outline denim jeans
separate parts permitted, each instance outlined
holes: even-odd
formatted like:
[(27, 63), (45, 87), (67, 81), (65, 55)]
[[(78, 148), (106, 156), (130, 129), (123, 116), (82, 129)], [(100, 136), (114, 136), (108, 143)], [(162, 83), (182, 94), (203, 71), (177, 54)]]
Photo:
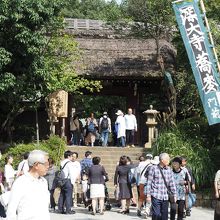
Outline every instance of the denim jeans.
[(72, 203), (72, 199), (73, 187), (70, 180), (69, 179), (61, 189), (60, 196), (58, 202), (58, 207), (59, 211), (63, 212), (64, 210), (64, 203), (66, 207), (66, 211), (67, 213), (71, 211)]
[(125, 137), (121, 136), (123, 137), (118, 138), (117, 141), (117, 145), (119, 148), (120, 144), (122, 147), (125, 147)]
[(110, 130), (106, 129), (102, 131), (101, 134), (102, 146), (107, 146), (109, 134), (109, 131)]
[(152, 220), (168, 220), (168, 204), (169, 204), (168, 200), (160, 200), (153, 197), (151, 197), (152, 203)]
[(75, 145), (79, 145), (80, 137), (80, 133), (77, 129), (76, 131), (71, 131), (71, 136), (72, 134), (71, 140), (71, 144)]

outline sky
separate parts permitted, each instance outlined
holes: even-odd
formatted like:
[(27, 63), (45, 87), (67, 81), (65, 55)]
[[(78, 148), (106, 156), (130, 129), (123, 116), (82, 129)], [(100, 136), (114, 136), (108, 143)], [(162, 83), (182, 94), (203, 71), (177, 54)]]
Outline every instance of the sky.
[[(117, 3), (120, 4), (122, 0), (116, 0)], [(106, 0), (107, 2), (112, 0)]]

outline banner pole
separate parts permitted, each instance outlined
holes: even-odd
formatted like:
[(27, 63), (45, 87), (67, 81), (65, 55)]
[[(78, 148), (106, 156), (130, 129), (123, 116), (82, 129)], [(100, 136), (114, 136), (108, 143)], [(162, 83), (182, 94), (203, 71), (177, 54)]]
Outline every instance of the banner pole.
[(206, 11), (205, 6), (203, 0), (200, 0), (200, 3), (202, 11), (203, 12), (205, 16), (204, 17), (206, 26), (209, 32), (209, 34), (208, 32), (211, 43), (213, 46), (213, 51), (216, 61), (219, 73), (220, 73), (220, 65), (219, 63), (217, 54), (216, 49), (214, 45), (214, 42), (211, 31), (210, 30), (210, 26), (206, 15)]

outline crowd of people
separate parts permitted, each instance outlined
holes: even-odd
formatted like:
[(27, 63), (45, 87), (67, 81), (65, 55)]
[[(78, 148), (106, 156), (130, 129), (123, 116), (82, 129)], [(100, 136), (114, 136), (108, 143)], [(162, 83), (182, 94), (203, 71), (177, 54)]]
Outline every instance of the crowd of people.
[[(1, 179), (1, 191), (3, 192), (0, 198), (0, 216), (12, 220), (19, 219), (49, 219), (49, 211), (61, 214), (75, 214), (75, 209), (78, 205), (77, 194), (81, 194), (84, 205), (88, 208), (92, 215), (100, 214), (104, 216), (104, 211), (112, 208), (108, 195), (108, 189), (105, 183), (110, 180), (105, 168), (101, 163), (101, 158), (97, 156), (92, 157), (92, 151), (85, 151), (85, 158), (79, 162), (77, 152), (67, 151), (64, 154), (64, 158), (60, 164), (60, 170), (55, 166), (54, 161), (50, 158), (48, 154), (40, 150), (36, 150), (24, 154), (24, 159), (19, 163), (17, 171), (12, 168), (13, 157), (9, 155), (6, 159), (4, 174), (5, 180)], [(154, 157), (150, 154), (139, 156), (139, 162), (133, 163), (128, 156), (121, 156), (115, 170), (114, 180), (115, 190), (115, 198), (120, 209), (118, 212), (122, 214), (129, 214), (131, 203), (136, 203), (137, 207), (137, 216), (152, 216), (152, 220), (168, 220), (168, 207), (170, 207), (170, 220), (175, 220), (177, 214), (177, 219), (181, 220), (185, 217), (191, 215), (191, 208), (194, 201), (189, 202), (195, 188), (195, 181), (192, 174), (192, 170), (187, 166), (187, 158), (182, 156), (173, 158), (170, 164), (170, 158), (166, 152)], [(58, 186), (57, 181), (58, 173), (63, 175), (63, 183), (59, 186), (60, 192), (57, 205), (55, 201), (54, 193)], [(216, 198), (219, 198), (219, 190), (220, 180), (218, 171), (215, 180), (215, 186)], [(134, 199), (134, 191), (137, 189), (138, 194), (137, 203)], [(81, 185), (80, 193), (77, 191)], [(8, 198), (3, 196), (8, 193)]]
[[(137, 121), (135, 116), (131, 108), (129, 108), (127, 114), (124, 114), (120, 109), (116, 113), (117, 117), (115, 122), (113, 125), (107, 112), (104, 112), (102, 117), (100, 119), (96, 119), (93, 113), (83, 122), (79, 118), (77, 114), (72, 115), (70, 122), (70, 130), (71, 136), (70, 145), (84, 145), (89, 146), (100, 145), (106, 147), (109, 142), (116, 142), (112, 144), (115, 145), (125, 147), (125, 146), (130, 147), (135, 147), (134, 142), (135, 133), (137, 130)], [(110, 141), (110, 136), (111, 132), (113, 139), (115, 136), (115, 141)]]

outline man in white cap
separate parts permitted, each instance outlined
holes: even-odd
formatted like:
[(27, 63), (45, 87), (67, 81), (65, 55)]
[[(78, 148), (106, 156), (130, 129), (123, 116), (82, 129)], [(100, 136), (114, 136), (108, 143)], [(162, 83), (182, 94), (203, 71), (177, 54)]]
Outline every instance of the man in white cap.
[(122, 147), (125, 147), (125, 130), (126, 132), (125, 120), (123, 112), (120, 110), (119, 109), (116, 113), (117, 116), (118, 114), (118, 116), (115, 123), (116, 128), (117, 132), (117, 142), (118, 144), (116, 145), (120, 146), (120, 143)]
[(131, 107), (130, 109), (129, 107), (128, 112), (125, 116), (126, 133), (126, 143), (127, 147), (135, 147), (134, 142), (135, 131), (136, 133), (137, 131), (137, 121), (135, 115), (133, 113)]

